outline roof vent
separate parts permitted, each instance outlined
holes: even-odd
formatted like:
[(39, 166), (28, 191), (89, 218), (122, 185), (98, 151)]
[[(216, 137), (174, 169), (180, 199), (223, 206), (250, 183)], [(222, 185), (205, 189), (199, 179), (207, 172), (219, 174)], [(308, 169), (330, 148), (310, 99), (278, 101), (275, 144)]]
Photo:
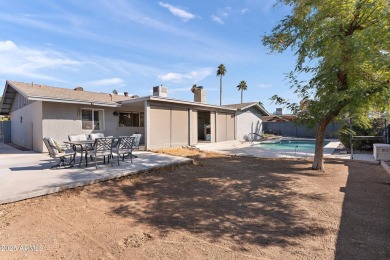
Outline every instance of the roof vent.
[(153, 96), (162, 97), (167, 97), (168, 95), (168, 91), (166, 87), (164, 87), (161, 85), (162, 86), (157, 86), (153, 87)]
[(275, 114), (278, 115), (283, 115), (283, 108), (276, 108), (276, 110)]
[(77, 86), (79, 87), (74, 88), (75, 91), (84, 91), (83, 87)]

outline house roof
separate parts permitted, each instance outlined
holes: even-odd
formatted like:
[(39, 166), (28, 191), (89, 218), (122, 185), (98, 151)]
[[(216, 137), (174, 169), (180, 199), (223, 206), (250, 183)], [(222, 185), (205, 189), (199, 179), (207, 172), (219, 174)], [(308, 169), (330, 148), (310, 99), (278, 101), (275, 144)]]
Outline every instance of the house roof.
[(194, 107), (198, 107), (215, 109), (224, 110), (235, 111), (238, 109), (231, 107), (225, 106), (221, 106), (213, 105), (205, 103), (189, 101), (180, 100), (171, 98), (155, 96), (147, 96), (145, 97), (135, 98), (133, 99), (121, 101), (118, 103), (124, 104), (128, 104), (135, 103), (148, 100), (161, 102), (178, 104), (187, 105)]
[(19, 93), (29, 100), (34, 100), (69, 103), (88, 104), (103, 106), (115, 107), (120, 106), (119, 101), (130, 99), (132, 98), (124, 96), (105, 93), (101, 93), (86, 91), (79, 91), (72, 89), (49, 86), (40, 84), (16, 82), (17, 81), (6, 81), (3, 97), (3, 99), (0, 105), (0, 114), (9, 114), (14, 99), (17, 92)]
[(274, 114), (269, 116), (265, 116), (261, 119), (265, 122), (285, 122), (297, 120), (298, 116), (293, 114), (289, 114), (279, 115)]
[(257, 109), (261, 112), (263, 116), (268, 116), (270, 115), (268, 111), (262, 106), (257, 102), (247, 102), (245, 103), (234, 104), (224, 105), (227, 107), (234, 108), (240, 111), (242, 111), (250, 108), (253, 107)]
[(113, 107), (120, 107), (124, 104), (128, 104), (151, 100), (155, 101), (180, 104), (203, 108), (209, 108), (230, 111), (236, 111), (237, 109), (233, 107), (212, 105), (198, 102), (185, 101), (169, 98), (153, 96), (150, 96), (135, 98), (105, 93), (101, 93), (86, 91), (79, 91), (72, 89), (49, 86), (40, 84), (16, 82), (17, 81), (6, 81), (2, 102), (0, 104), (0, 115), (7, 115), (9, 114), (17, 92), (22, 95), (28, 100), (32, 100), (67, 103), (84, 104)]

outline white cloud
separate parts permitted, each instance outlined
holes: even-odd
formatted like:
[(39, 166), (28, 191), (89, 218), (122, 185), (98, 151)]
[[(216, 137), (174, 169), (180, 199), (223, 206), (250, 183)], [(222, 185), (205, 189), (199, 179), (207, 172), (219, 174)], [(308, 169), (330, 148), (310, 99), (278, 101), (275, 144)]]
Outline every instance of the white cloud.
[(160, 2), (159, 1), (159, 5), (169, 10), (173, 15), (178, 17), (182, 19), (183, 21), (187, 21), (195, 18), (195, 15), (184, 10), (166, 3)]
[(272, 84), (268, 84), (260, 83), (261, 84), (257, 84), (256, 87), (259, 88), (265, 89), (268, 88), (272, 87)]
[(203, 79), (211, 74), (212, 74), (213, 70), (212, 68), (205, 68), (203, 69), (186, 73), (177, 73), (171, 72), (163, 75), (159, 75), (158, 78), (164, 82), (182, 83), (184, 82), (195, 83)]
[(51, 70), (60, 68), (63, 69), (76, 69), (73, 67), (80, 65), (81, 62), (67, 57), (62, 53), (49, 50), (43, 50), (27, 48), (22, 46), (20, 47), (11, 41), (0, 41), (0, 74), (7, 75), (14, 75), (35, 78), (53, 80), (59, 80), (42, 71), (47, 70)]
[(247, 13), (248, 11), (249, 13), (249, 9), (247, 8), (243, 8), (245, 9), (241, 9), (240, 13), (243, 14)]
[(224, 24), (223, 20), (219, 17), (214, 15), (211, 16), (212, 21), (213, 21), (222, 25)]
[(87, 86), (96, 87), (122, 87), (126, 85), (124, 80), (120, 78), (106, 78), (108, 79), (104, 79), (93, 81), (84, 84)]

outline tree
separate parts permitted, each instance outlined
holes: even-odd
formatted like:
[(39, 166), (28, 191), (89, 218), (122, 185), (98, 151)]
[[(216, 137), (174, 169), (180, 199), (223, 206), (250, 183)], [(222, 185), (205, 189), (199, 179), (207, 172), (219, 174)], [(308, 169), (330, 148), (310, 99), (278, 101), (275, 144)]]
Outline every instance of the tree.
[(112, 92), (113, 94), (118, 95), (118, 92), (115, 88)]
[[(305, 100), (305, 111), (299, 111), (299, 117), (305, 123), (316, 127), (316, 147), (312, 168), (323, 171), (323, 150), (325, 131), (327, 125), (341, 114), (346, 114), (360, 119), (373, 105), (378, 105), (384, 108), (390, 98), (390, 23), (389, 4), (388, 0), (347, 0), (343, 1), (331, 0), (315, 0), (311, 1), (303, 0), (279, 0), (280, 3), (290, 6), (292, 12), (282, 20), (273, 29), (272, 34), (263, 36), (263, 44), (269, 47), (272, 52), (282, 52), (289, 48), (295, 51), (297, 59), (294, 71), (289, 74), (291, 86), (301, 99)], [(285, 104), (288, 108), (299, 110), (299, 104), (290, 103), (278, 96), (272, 96), (273, 100), (280, 104)], [(307, 81), (300, 81), (299, 74), (308, 75), (311, 79)]]
[(220, 107), (222, 104), (222, 78), (225, 74), (226, 73), (226, 69), (224, 65), (222, 64), (221, 63), (218, 67), (217, 74), (217, 76), (220, 76)]
[(238, 91), (241, 91), (241, 103), (243, 103), (243, 91), (246, 91), (247, 89), (247, 85), (246, 81), (241, 81), (237, 87)]

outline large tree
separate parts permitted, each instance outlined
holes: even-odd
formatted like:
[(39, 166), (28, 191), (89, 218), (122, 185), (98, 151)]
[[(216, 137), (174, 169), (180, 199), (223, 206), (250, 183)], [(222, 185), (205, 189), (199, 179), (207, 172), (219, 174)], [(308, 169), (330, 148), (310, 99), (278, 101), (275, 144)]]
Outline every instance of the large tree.
[(220, 107), (222, 104), (222, 78), (225, 74), (226, 73), (226, 69), (224, 65), (222, 64), (221, 63), (218, 67), (217, 73), (217, 76), (221, 77), (220, 78)]
[[(306, 123), (317, 126), (315, 155), (312, 167), (314, 169), (323, 170), (323, 150), (326, 125), (343, 113), (358, 118), (374, 105), (379, 106), (388, 104), (390, 95), (390, 10), (388, 0), (278, 0), (282, 4), (288, 5), (291, 9), (291, 14), (280, 21), (270, 34), (263, 37), (263, 44), (269, 47), (273, 52), (282, 52), (291, 47), (295, 51), (297, 58), (295, 69), (289, 75), (291, 82), (291, 86), (295, 91), (305, 102), (304, 110), (299, 113), (301, 119)], [(289, 103), (281, 97), (276, 96), (272, 98), (279, 103), (283, 103), (294, 109), (299, 109), (299, 105)], [(301, 81), (300, 74), (308, 75), (311, 80)]]
[(243, 91), (246, 91), (247, 89), (247, 85), (246, 81), (241, 81), (237, 87), (238, 91), (241, 91), (241, 103), (243, 103)]

